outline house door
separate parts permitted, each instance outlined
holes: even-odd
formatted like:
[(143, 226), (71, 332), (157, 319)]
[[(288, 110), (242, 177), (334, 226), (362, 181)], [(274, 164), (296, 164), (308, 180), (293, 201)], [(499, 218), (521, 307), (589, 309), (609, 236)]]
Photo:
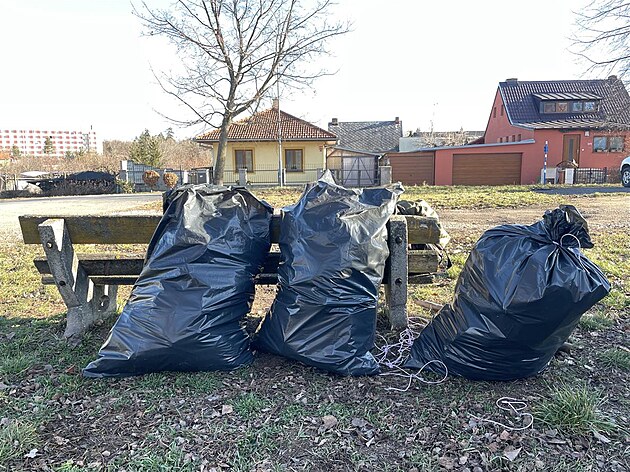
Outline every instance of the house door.
[(569, 162), (574, 161), (579, 164), (580, 144), (580, 134), (567, 134), (563, 136), (563, 161), (567, 161)]

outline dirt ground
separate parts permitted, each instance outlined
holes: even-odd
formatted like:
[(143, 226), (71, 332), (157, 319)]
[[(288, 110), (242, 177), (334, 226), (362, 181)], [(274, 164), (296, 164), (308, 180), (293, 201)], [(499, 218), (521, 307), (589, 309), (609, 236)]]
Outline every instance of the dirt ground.
[[(531, 224), (539, 220), (544, 213), (549, 208), (539, 205), (522, 208), (508, 208), (490, 209), (486, 208), (477, 210), (471, 209), (441, 209), (438, 214), (447, 231), (455, 232), (460, 230), (483, 231), (497, 225), (504, 224)], [(612, 195), (595, 198), (581, 198), (574, 203), (577, 208), (587, 220), (590, 230), (619, 229), (630, 228), (630, 195)]]

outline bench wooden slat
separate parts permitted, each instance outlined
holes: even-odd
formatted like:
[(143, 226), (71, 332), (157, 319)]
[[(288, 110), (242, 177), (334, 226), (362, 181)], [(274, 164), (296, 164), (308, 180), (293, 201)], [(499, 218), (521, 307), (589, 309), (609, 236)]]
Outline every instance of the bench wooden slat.
[[(48, 216), (30, 215), (18, 216), (25, 244), (41, 244), (38, 229), (38, 225), (48, 219), (63, 219), (73, 244), (148, 244), (160, 220), (162, 215), (52, 215)], [(410, 244), (435, 244), (439, 242), (440, 231), (437, 219), (418, 216), (406, 216), (408, 225), (408, 240)], [(274, 214), (271, 225), (271, 241), (277, 244), (279, 236), (280, 216)]]
[[(95, 285), (134, 285), (137, 279), (137, 276), (129, 275), (127, 276), (119, 275), (117, 276), (91, 276), (90, 278)], [(278, 280), (277, 274), (262, 273), (257, 276), (255, 280), (255, 284), (260, 285), (276, 285)], [(43, 275), (41, 280), (43, 285), (55, 285), (54, 278), (50, 275)]]
[[(77, 255), (79, 262), (89, 277), (96, 283), (106, 277), (125, 277), (132, 277), (132, 283), (142, 270), (144, 259), (142, 254), (126, 255), (116, 255), (105, 253), (81, 253)], [(409, 250), (408, 255), (408, 271), (409, 275), (433, 273), (437, 271), (439, 261), (437, 252), (430, 250)], [(270, 252), (263, 266), (263, 273), (276, 273), (280, 258), (280, 252)], [(47, 259), (42, 256), (34, 258), (34, 264), (40, 274), (46, 275), (51, 273)], [(121, 283), (125, 285), (130, 283)]]

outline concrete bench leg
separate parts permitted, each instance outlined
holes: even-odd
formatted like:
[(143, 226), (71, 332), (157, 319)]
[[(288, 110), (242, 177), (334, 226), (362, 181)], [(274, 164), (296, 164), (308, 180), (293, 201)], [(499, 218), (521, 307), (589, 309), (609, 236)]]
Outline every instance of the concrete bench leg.
[(64, 335), (70, 344), (75, 345), (80, 343), (84, 334), (95, 324), (113, 314), (116, 310), (116, 302), (117, 286), (95, 286), (79, 263), (74, 251), (65, 223), (63, 219), (49, 219), (37, 226), (51, 272), (57, 287), (68, 309), (66, 329)]
[(408, 324), (406, 302), (407, 304), (408, 272), (408, 240), (407, 221), (404, 216), (394, 215), (389, 219), (389, 247), (390, 251), (389, 262), (389, 273), (385, 288), (386, 301), (388, 308), (390, 324), (393, 329), (404, 329)]

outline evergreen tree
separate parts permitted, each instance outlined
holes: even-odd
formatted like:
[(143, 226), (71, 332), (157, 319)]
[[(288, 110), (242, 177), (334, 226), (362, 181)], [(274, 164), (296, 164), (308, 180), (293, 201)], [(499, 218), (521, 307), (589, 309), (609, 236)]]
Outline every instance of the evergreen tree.
[(135, 162), (140, 163), (154, 167), (160, 167), (162, 158), (162, 153), (159, 144), (159, 136), (151, 136), (151, 134), (147, 128), (143, 133), (134, 140), (130, 147), (129, 158)]
[(48, 136), (47, 136), (44, 143), (44, 147), (43, 152), (48, 155), (51, 154), (55, 153), (55, 148), (53, 144), (52, 139)]
[(21, 153), (21, 152), (18, 146), (17, 145), (13, 145), (11, 149), (11, 156), (14, 158), (20, 157)]

